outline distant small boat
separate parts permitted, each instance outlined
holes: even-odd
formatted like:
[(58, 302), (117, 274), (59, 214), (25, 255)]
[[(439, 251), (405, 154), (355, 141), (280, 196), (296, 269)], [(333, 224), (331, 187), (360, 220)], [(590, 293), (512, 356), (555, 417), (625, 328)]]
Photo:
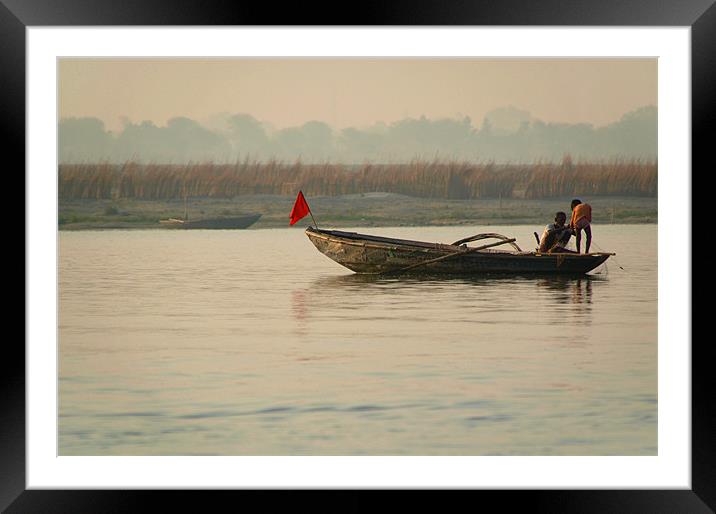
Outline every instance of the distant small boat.
[(160, 220), (160, 223), (168, 228), (189, 229), (244, 229), (254, 224), (261, 217), (261, 213), (235, 217), (229, 217), (191, 220), (183, 220), (175, 218), (171, 218), (164, 220)]
[(241, 216), (198, 219), (194, 220), (189, 220), (189, 196), (187, 193), (186, 184), (183, 188), (184, 194), (184, 219), (170, 218), (158, 222), (168, 228), (195, 229), (216, 229), (220, 230), (235, 229), (244, 229), (254, 224), (261, 216), (261, 214), (253, 214)]
[[(521, 274), (525, 273), (556, 274), (585, 274), (602, 264), (614, 253), (603, 252), (586, 254), (525, 252), (515, 243), (515, 239), (494, 233), (479, 234), (462, 239), (451, 244), (445, 244), (398, 239), (348, 232), (307, 227), (306, 234), (319, 251), (341, 265), (357, 273), (372, 274), (397, 273), (437, 273), (470, 274), (506, 273)], [(465, 243), (495, 238), (498, 241), (470, 248)], [(498, 250), (493, 248), (505, 244), (512, 246), (512, 250)]]

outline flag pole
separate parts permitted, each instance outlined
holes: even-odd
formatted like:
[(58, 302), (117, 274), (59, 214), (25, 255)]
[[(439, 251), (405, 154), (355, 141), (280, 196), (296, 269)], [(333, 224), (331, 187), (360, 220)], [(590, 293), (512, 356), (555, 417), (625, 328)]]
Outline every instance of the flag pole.
[(318, 228), (318, 226), (309, 207), (309, 214), (310, 214), (316, 228)]
[[(309, 205), (308, 205), (307, 201), (305, 202), (308, 209), (310, 215), (313, 221), (316, 228), (318, 228), (318, 226), (313, 215)], [(299, 190), (299, 193), (303, 195), (302, 190)], [(304, 197), (304, 202), (305, 200), (305, 195)]]

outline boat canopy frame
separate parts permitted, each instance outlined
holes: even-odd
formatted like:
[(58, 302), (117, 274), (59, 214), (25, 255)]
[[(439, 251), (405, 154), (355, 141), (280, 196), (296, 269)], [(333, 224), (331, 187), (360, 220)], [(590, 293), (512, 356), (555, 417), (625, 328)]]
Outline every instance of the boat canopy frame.
[(514, 239), (509, 238), (503, 235), (496, 233), (481, 233), (461, 239), (450, 244), (454, 246), (459, 246), (471, 242), (486, 239), (497, 239), (502, 241), (506, 244), (510, 244), (515, 250), (521, 253), (522, 249), (514, 242)]

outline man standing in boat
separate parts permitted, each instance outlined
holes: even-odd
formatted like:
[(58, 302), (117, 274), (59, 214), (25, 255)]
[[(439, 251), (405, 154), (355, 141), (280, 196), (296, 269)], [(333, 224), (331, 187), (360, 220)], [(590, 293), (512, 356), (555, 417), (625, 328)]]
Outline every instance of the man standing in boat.
[(591, 227), (592, 216), (591, 215), (592, 209), (589, 204), (583, 203), (578, 199), (574, 199), (571, 203), (572, 215), (570, 225), (576, 237), (576, 243), (577, 253), (580, 253), (581, 231), (584, 230), (586, 237), (585, 253), (589, 253), (592, 238)]
[(550, 224), (546, 226), (539, 242), (539, 253), (574, 253), (570, 250), (565, 248), (572, 234), (572, 230), (570, 226), (566, 225), (566, 214), (560, 211), (555, 214), (554, 223)]

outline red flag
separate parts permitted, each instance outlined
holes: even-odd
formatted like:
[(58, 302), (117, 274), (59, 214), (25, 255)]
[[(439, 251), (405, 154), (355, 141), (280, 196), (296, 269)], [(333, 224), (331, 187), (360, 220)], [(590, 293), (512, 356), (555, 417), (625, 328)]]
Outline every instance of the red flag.
[(310, 213), (310, 209), (303, 195), (302, 191), (299, 191), (297, 198), (290, 214), (290, 225), (292, 225)]

